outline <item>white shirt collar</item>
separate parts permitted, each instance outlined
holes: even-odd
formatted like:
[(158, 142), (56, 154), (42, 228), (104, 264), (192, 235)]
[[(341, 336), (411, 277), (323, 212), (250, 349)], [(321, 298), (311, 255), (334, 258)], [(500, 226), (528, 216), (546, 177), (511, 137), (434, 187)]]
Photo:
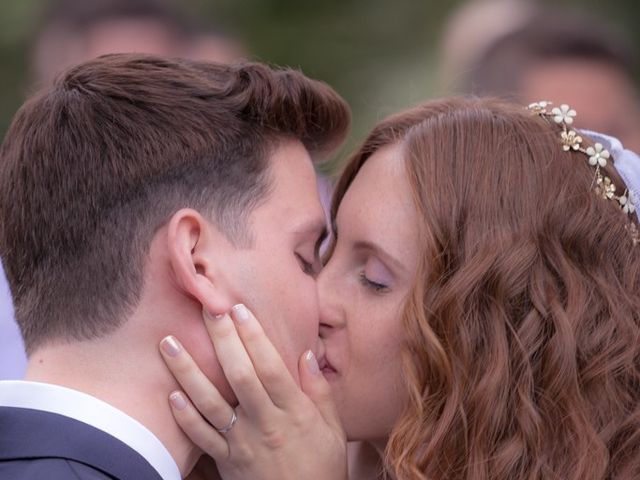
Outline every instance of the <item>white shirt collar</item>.
[(140, 423), (116, 408), (90, 395), (64, 387), (45, 383), (21, 381), (0, 381), (0, 406), (27, 408), (58, 414), (80, 421), (99, 429), (123, 442), (141, 455), (148, 461), (164, 480), (181, 480), (181, 475), (177, 465), (166, 448), (153, 433)]

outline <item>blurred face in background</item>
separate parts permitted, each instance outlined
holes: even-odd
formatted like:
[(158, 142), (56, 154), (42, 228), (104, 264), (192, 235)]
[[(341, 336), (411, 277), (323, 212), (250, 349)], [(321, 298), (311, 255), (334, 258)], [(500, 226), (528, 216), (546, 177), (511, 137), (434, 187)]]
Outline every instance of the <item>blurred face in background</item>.
[(51, 82), (57, 74), (72, 65), (109, 53), (140, 53), (228, 63), (245, 55), (244, 50), (240, 44), (231, 39), (212, 32), (194, 32), (182, 33), (174, 26), (159, 18), (141, 16), (101, 18), (82, 30), (61, 25), (51, 25), (40, 34), (34, 47), (32, 71), (33, 79), (38, 84)]
[(566, 103), (578, 112), (580, 122), (579, 127), (618, 137), (626, 148), (639, 152), (640, 150), (640, 95), (626, 73), (612, 63), (595, 61), (591, 59), (569, 58), (543, 60), (524, 72), (521, 79), (521, 97), (527, 102), (546, 100), (552, 101), (556, 105)]

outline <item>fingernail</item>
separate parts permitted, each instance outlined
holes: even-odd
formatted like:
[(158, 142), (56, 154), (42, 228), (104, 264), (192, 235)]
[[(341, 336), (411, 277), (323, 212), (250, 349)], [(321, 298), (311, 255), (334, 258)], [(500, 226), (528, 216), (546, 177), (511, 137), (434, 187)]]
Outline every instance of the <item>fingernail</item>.
[(235, 313), (235, 317), (237, 322), (240, 323), (246, 322), (249, 318), (249, 313), (246, 307), (242, 304), (238, 304), (232, 307)]
[(169, 399), (175, 409), (179, 410), (183, 410), (187, 405), (186, 399), (182, 393), (178, 391), (176, 391), (171, 394), (170, 393)]
[(307, 364), (307, 366), (310, 372), (314, 375), (316, 375), (320, 373), (320, 371), (318, 363), (316, 357), (313, 353), (313, 352), (309, 350), (305, 355), (305, 360)]
[(171, 336), (166, 336), (161, 342), (161, 347), (165, 352), (168, 356), (174, 357), (180, 353), (181, 349), (180, 345), (175, 337)]
[(207, 307), (203, 306), (202, 311), (203, 320), (208, 321), (206, 320), (211, 321), (218, 320), (224, 317), (225, 314), (220, 314), (214, 315), (209, 312), (206, 308)]

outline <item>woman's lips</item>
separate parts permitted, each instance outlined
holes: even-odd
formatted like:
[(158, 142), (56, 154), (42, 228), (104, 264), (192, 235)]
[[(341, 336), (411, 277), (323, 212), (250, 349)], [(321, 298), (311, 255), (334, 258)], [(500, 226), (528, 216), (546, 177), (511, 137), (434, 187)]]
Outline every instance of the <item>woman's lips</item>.
[(333, 366), (327, 358), (326, 356), (321, 357), (321, 358), (319, 362), (319, 366), (320, 370), (325, 376), (330, 375), (337, 374), (337, 370)]

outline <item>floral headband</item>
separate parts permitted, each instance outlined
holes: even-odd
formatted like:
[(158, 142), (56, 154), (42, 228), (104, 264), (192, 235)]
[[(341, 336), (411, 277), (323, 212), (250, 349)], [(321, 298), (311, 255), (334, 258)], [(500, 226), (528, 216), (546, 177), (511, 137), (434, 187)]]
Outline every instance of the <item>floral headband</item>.
[[(530, 104), (527, 108), (531, 112), (559, 125), (562, 129), (560, 136), (563, 151), (578, 151), (584, 153), (588, 158), (588, 164), (595, 168), (595, 174), (593, 188), (596, 194), (607, 200), (615, 200), (624, 213), (632, 216), (636, 211), (636, 194), (633, 188), (625, 188), (621, 195), (616, 195), (616, 187), (608, 176), (602, 174), (601, 168), (605, 167), (611, 157), (609, 150), (599, 141), (586, 149), (582, 146), (583, 138), (571, 126), (576, 116), (576, 111), (565, 104), (551, 108), (551, 101), (541, 101)], [(601, 140), (617, 147), (621, 153), (634, 155), (636, 161), (640, 161), (636, 154), (623, 149), (619, 141), (610, 137), (592, 132), (584, 132), (598, 140)], [(640, 231), (630, 217), (627, 229), (631, 236), (634, 247), (640, 242)], [(629, 176), (619, 171), (625, 181), (629, 186)], [(617, 154), (615, 158), (617, 164)]]

